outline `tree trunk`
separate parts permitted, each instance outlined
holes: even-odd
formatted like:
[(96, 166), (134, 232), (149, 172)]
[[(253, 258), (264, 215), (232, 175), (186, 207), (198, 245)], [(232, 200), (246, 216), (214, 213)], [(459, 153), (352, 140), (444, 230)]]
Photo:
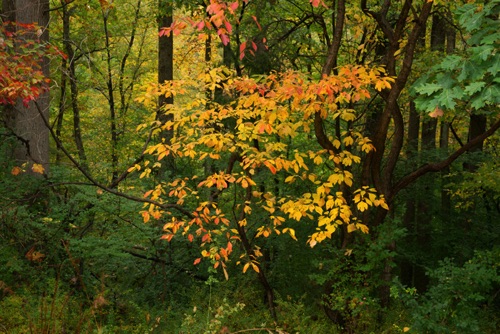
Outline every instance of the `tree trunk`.
[(76, 74), (75, 55), (70, 35), (70, 21), (71, 11), (67, 6), (63, 6), (63, 41), (64, 49), (68, 58), (69, 62), (66, 75), (69, 77), (71, 96), (71, 106), (73, 113), (73, 137), (76, 147), (81, 166), (88, 172), (89, 171), (85, 149), (83, 143), (81, 131), (80, 112), (78, 101), (78, 88)]
[[(18, 165), (26, 163), (30, 165), (34, 163), (42, 164), (47, 174), (49, 170), (49, 131), (44, 122), (40, 112), (47, 120), (49, 117), (49, 91), (43, 93), (37, 98), (35, 102), (31, 102), (25, 107), (20, 100), (14, 105), (5, 107), (5, 124), (13, 133), (17, 139), (16, 144), (12, 147), (11, 156)], [(37, 23), (40, 27), (42, 34), (38, 37), (43, 41), (48, 41), (49, 37), (48, 27), (49, 19), (49, 0), (3, 0), (3, 4), (4, 14), (7, 20), (27, 24)], [(46, 58), (41, 59), (43, 73), (47, 78), (49, 75), (49, 64)], [(31, 167), (26, 169), (31, 172)]]
[[(159, 37), (158, 46), (158, 83), (161, 84), (173, 80), (173, 33), (170, 33), (168, 37), (166, 35)], [(172, 25), (173, 19), (173, 1), (169, 0), (159, 0), (158, 8), (159, 12), (158, 17), (158, 28), (169, 27)], [(158, 101), (157, 119), (162, 125), (171, 120), (173, 120), (173, 115), (168, 113), (168, 105), (171, 105), (175, 102), (173, 96), (168, 96), (160, 95)], [(173, 171), (175, 167), (173, 158), (169, 155), (163, 159), (163, 163), (162, 174), (168, 170)], [(160, 136), (160, 140), (166, 144), (170, 144), (173, 137), (173, 129), (169, 130), (163, 130)]]

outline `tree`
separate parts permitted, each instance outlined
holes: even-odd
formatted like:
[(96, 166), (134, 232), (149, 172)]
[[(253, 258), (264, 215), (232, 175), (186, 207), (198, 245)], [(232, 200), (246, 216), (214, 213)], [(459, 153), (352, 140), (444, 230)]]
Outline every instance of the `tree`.
[[(49, 132), (42, 118), (48, 119), (49, 113), (49, 94), (47, 89), (37, 90), (38, 82), (45, 80), (38, 75), (33, 78), (33, 84), (34, 94), (23, 95), (24, 101), (16, 100), (15, 104), (7, 105), (4, 109), (3, 117), (5, 125), (15, 139), (10, 154), (18, 166), (25, 163), (40, 165), (42, 169), (48, 172), (49, 164)], [(47, 42), (49, 37), (48, 27), (49, 19), (49, 1), (4, 0), (2, 16), (7, 20), (15, 23), (6, 26), (8, 34), (15, 34), (26, 37), (35, 41)], [(49, 78), (49, 67), (47, 58), (36, 52), (29, 49), (36, 48), (36, 42), (17, 45), (12, 44), (6, 47), (16, 50), (25, 50), (29, 57), (30, 51), (33, 57), (40, 57), (36, 60), (35, 69), (40, 68), (44, 78)], [(37, 31), (22, 32), (27, 26), (37, 24)], [(21, 69), (14, 67), (14, 71)]]

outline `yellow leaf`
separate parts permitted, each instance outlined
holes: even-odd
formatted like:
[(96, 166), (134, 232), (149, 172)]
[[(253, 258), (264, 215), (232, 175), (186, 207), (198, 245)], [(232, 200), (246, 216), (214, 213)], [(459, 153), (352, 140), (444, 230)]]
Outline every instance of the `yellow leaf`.
[(408, 327), (404, 327), (403, 330), (403, 332), (407, 332), (411, 329)]
[(358, 210), (362, 212), (364, 212), (369, 207), (367, 203), (362, 201), (357, 204), (357, 206)]
[(356, 223), (357, 228), (362, 231), (362, 232), (366, 234), (369, 233), (369, 229), (366, 225), (358, 223), (357, 225)]
[(36, 164), (35, 162), (32, 167), (32, 171), (39, 174), (43, 174), (45, 170), (43, 166), (40, 164)]
[(354, 139), (350, 136), (348, 136), (343, 139), (345, 145), (348, 146), (352, 145), (354, 143)]
[(246, 263), (243, 268), (243, 274), (244, 272), (245, 274), (248, 269), (250, 265), (250, 263)]
[(356, 230), (356, 228), (355, 224), (349, 224), (347, 227), (348, 234), (349, 233), (351, 233)]

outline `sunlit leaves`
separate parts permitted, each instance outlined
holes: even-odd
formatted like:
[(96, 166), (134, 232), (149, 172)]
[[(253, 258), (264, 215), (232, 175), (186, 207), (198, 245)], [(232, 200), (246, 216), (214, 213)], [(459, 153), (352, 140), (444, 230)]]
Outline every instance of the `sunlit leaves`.
[(45, 171), (44, 166), (40, 164), (34, 163), (31, 168), (34, 173), (43, 174)]
[(35, 100), (39, 95), (48, 90), (48, 84), (50, 80), (46, 78), (42, 70), (42, 65), (41, 58), (49, 56), (53, 57), (57, 55), (64, 56), (54, 46), (46, 45), (34, 37), (39, 29), (36, 25), (30, 24), (4, 22), (0, 27), (0, 104), (14, 104), (19, 98), (25, 106), (31, 101)]
[[(193, 166), (193, 174), (160, 184), (143, 195), (160, 203), (174, 203), (189, 208), (192, 217), (180, 219), (149, 203), (142, 212), (144, 220), (171, 218), (164, 226), (163, 239), (170, 241), (177, 235), (183, 235), (190, 243), (199, 243), (201, 256), (195, 260), (195, 265), (207, 258), (215, 267), (223, 268), (233, 252), (233, 244), (239, 242), (243, 234), (257, 240), (287, 234), (293, 241), (303, 238), (292, 224), (313, 224), (317, 228), (306, 240), (311, 247), (331, 237), (340, 227), (350, 232), (368, 233), (368, 227), (359, 220), (358, 216), (373, 207), (388, 208), (383, 197), (379, 196), (373, 188), (363, 187), (357, 190), (352, 168), (361, 163), (363, 155), (374, 149), (370, 140), (352, 126), (360, 116), (354, 105), (370, 98), (375, 90), (387, 88), (393, 80), (383, 76), (383, 69), (358, 66), (339, 67), (337, 75), (326, 76), (319, 81), (312, 81), (297, 72), (273, 73), (266, 77), (252, 78), (247, 77), (233, 78), (228, 70), (223, 68), (210, 70), (199, 77), (197, 82), (169, 83), (159, 86), (148, 86), (141, 101), (147, 105), (159, 94), (176, 94), (183, 103), (178, 102), (166, 111), (174, 118), (159, 128), (174, 130), (174, 136), (169, 143), (162, 142), (149, 146), (144, 152), (159, 164), (168, 155)], [(325, 150), (313, 142), (303, 148), (292, 145), (294, 141), (314, 137), (314, 120), (317, 114), (329, 122), (339, 122), (343, 130), (331, 139), (334, 150)], [(244, 253), (243, 270), (259, 270), (258, 260), (261, 254), (256, 245)], [(146, 163), (130, 167), (129, 172), (140, 171), (139, 177), (152, 175), (157, 166)], [(232, 101), (221, 106), (212, 100), (207, 92), (214, 92), (217, 88)], [(221, 164), (223, 168), (205, 173), (196, 172), (205, 162)], [(269, 184), (270, 180), (285, 190), (280, 192)], [(307, 187), (298, 192), (292, 189), (295, 185)], [(182, 94), (191, 94), (189, 99), (182, 99)], [(353, 196), (347, 196), (345, 191), (350, 188)], [(200, 94), (191, 95), (198, 90)]]

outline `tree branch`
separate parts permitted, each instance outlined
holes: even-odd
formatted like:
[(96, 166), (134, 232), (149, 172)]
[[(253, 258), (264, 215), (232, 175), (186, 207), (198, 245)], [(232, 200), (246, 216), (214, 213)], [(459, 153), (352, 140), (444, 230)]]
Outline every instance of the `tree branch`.
[[(50, 127), (48, 121), (43, 114), (37, 102), (34, 101), (36, 107), (43, 121), (49, 130), (52, 136), (55, 141), (57, 146), (68, 158), (74, 165), (82, 174), (86, 178), (95, 186), (107, 192), (123, 198), (125, 198), (136, 202), (152, 204), (162, 209), (174, 209), (190, 218), (194, 218), (191, 212), (187, 210), (176, 204), (168, 203), (163, 203), (146, 198), (137, 197), (135, 196), (126, 194), (112, 188), (111, 186), (115, 184), (117, 180), (121, 178), (116, 179), (109, 187), (99, 182), (92, 177), (75, 159), (66, 149)], [(123, 179), (127, 176), (122, 174)]]
[(430, 172), (437, 172), (442, 170), (447, 167), (463, 154), (476, 145), (480, 143), (495, 133), (498, 128), (500, 128), (500, 117), (487, 131), (470, 141), (466, 144), (461, 147), (444, 160), (440, 162), (432, 164), (430, 163), (422, 166), (416, 170), (400, 179), (392, 189), (390, 193), (387, 198), (390, 203), (397, 193), (415, 181), (422, 176)]

